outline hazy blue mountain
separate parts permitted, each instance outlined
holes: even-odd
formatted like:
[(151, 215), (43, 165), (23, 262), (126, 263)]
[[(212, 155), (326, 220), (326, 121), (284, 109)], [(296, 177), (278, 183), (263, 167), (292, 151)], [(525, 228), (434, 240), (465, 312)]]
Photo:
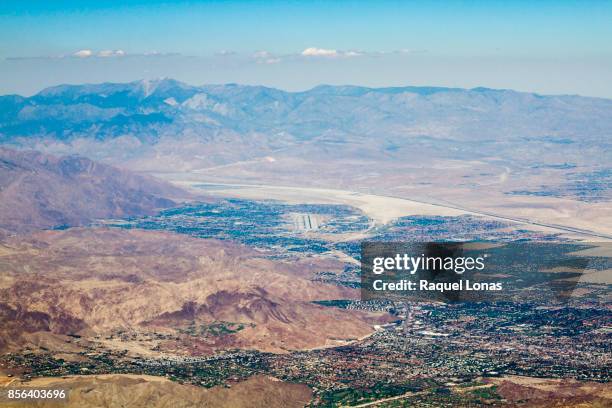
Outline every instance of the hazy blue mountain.
[(0, 143), (19, 148), (29, 148), (58, 155), (78, 154), (104, 163), (142, 172), (189, 175), (197, 179), (255, 183), (278, 183), (372, 190), (395, 194), (414, 195), (410, 186), (430, 186), (417, 192), (431, 194), (436, 188), (444, 199), (448, 194), (440, 190), (455, 186), (469, 195), (478, 188), (487, 193), (494, 191), (503, 196), (566, 197), (584, 201), (605, 201), (610, 197), (612, 150), (612, 100), (577, 96), (548, 96), (509, 90), (418, 87), (371, 88), (355, 86), (319, 86), (305, 92), (287, 92), (262, 86), (224, 85), (191, 86), (174, 80), (164, 79), (119, 84), (65, 85), (49, 88), (31, 97), (11, 95), (0, 97)]
[(609, 137), (612, 130), (612, 100), (574, 96), (545, 96), (529, 93), (482, 88), (466, 89), (423, 87), (368, 88), (353, 86), (319, 86), (304, 92), (288, 92), (259, 86), (223, 85), (192, 86), (169, 79), (120, 84), (64, 85), (46, 89), (31, 97), (10, 95), (0, 97), (0, 138), (3, 142), (22, 143), (33, 138), (68, 140), (83, 138), (105, 140), (126, 135), (133, 136), (146, 143), (154, 143), (165, 135), (180, 136), (184, 134), (212, 134), (220, 129), (240, 133), (260, 132), (271, 134), (285, 133), (299, 140), (309, 140), (330, 132), (342, 139), (351, 136), (391, 136), (405, 139), (416, 136), (428, 136), (458, 140), (522, 138), (544, 138), (566, 140), (577, 138), (595, 140)]

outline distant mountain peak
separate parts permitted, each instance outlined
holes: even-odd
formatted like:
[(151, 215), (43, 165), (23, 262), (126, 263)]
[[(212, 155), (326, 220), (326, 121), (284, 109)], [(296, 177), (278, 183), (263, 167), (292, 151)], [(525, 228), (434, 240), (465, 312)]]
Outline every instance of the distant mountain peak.
[(148, 97), (157, 91), (167, 92), (172, 91), (176, 89), (181, 89), (183, 90), (193, 88), (189, 85), (185, 83), (181, 82), (177, 80), (165, 77), (153, 79), (145, 79), (135, 82), (141, 89), (145, 98)]
[[(162, 137), (171, 135), (179, 139), (185, 135), (202, 137), (210, 132), (227, 131), (239, 135), (247, 135), (253, 132), (268, 135), (290, 135), (301, 140), (311, 140), (326, 134), (356, 134), (363, 136), (384, 133), (389, 137), (404, 139), (409, 136), (440, 137), (440, 132), (450, 139), (461, 140), (526, 137), (538, 137), (544, 134), (578, 135), (595, 138), (609, 134), (611, 100), (573, 96), (546, 96), (509, 90), (499, 90), (481, 87), (471, 89), (415, 86), (377, 88), (349, 85), (321, 85), (305, 91), (289, 92), (264, 86), (229, 84), (194, 86), (169, 78), (156, 78), (124, 83), (65, 85), (48, 88), (29, 98), (10, 96), (0, 97), (0, 143), (14, 143), (34, 147), (33, 140), (52, 139), (64, 142), (80, 139), (106, 140), (128, 135), (145, 144), (156, 144)], [(278, 144), (294, 143), (289, 139)], [(277, 145), (278, 138), (267, 147)]]

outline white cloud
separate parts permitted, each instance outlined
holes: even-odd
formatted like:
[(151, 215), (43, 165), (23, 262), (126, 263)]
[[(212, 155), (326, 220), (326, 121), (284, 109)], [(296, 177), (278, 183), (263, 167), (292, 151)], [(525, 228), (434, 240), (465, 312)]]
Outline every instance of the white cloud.
[(302, 51), (301, 55), (303, 56), (310, 57), (335, 57), (339, 55), (337, 50), (330, 49), (326, 49), (313, 47), (309, 47)]
[(395, 52), (397, 53), (406, 54), (410, 54), (410, 55), (427, 53), (427, 50), (425, 49), (409, 49), (405, 48)]
[(89, 49), (85, 49), (77, 51), (71, 55), (80, 58), (87, 58), (92, 56), (93, 55), (93, 51)]
[(343, 53), (344, 56), (349, 57), (355, 57), (364, 55), (364, 53), (359, 51), (347, 51)]
[(362, 56), (367, 54), (361, 51), (351, 50), (344, 51), (342, 50), (328, 49), (313, 47), (309, 47), (302, 51), (300, 55), (303, 57), (317, 57), (332, 58), (341, 57), (345, 58), (352, 57), (357, 57)]
[(273, 57), (273, 56), (270, 52), (263, 50), (259, 51), (257, 51), (253, 54), (253, 58), (258, 59), (263, 59)]
[(112, 50), (104, 50), (96, 51), (89, 49), (83, 49), (68, 54), (52, 55), (46, 55), (23, 57), (6, 57), (7, 60), (34, 60), (39, 59), (43, 60), (48, 59), (71, 59), (80, 58), (84, 59), (107, 58), (113, 57), (117, 58), (122, 57), (169, 57), (182, 56), (178, 53), (162, 53), (154, 51), (153, 52), (135, 53), (128, 53), (125, 51), (120, 49)]
[(282, 62), (280, 58), (269, 58), (265, 60), (264, 59), (263, 63), (268, 64), (274, 64)]
[(126, 53), (122, 50), (102, 50), (97, 53), (98, 58), (99, 57), (121, 57), (126, 55)]
[(255, 60), (256, 63), (261, 64), (275, 64), (281, 62), (281, 58), (280, 58), (269, 52), (264, 50), (260, 51), (256, 51), (252, 56)]

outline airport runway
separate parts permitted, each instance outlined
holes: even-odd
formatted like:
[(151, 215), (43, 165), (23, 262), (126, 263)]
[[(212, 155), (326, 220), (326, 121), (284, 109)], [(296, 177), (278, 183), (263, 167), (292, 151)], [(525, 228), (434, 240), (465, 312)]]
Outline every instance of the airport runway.
[[(279, 186), (260, 184), (216, 183), (210, 183), (195, 181), (173, 181), (176, 183), (196, 190), (198, 185), (207, 186), (206, 191), (217, 193), (224, 196), (241, 196), (240, 189), (261, 189), (269, 192), (273, 191), (290, 193), (294, 192), (311, 197), (311, 201), (316, 202), (312, 197), (321, 197), (322, 203), (335, 202), (356, 206), (351, 200), (358, 200), (362, 198), (365, 202), (369, 198), (397, 200), (422, 206), (426, 206), (440, 209), (441, 214), (452, 210), (460, 213), (479, 216), (526, 225), (540, 227), (563, 233), (570, 233), (582, 236), (608, 240), (612, 240), (612, 235), (563, 225), (546, 223), (519, 217), (512, 217), (460, 206), (451, 203), (445, 204), (435, 203), (395, 196), (371, 194), (341, 190), (322, 188)], [(272, 198), (267, 194), (263, 193), (261, 199)]]

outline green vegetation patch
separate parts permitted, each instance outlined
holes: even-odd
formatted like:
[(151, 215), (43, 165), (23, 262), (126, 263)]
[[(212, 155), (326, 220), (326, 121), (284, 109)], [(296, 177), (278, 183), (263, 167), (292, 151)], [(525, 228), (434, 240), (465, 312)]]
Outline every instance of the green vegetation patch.
[(492, 386), (490, 387), (480, 388), (470, 391), (470, 394), (477, 398), (481, 400), (500, 400), (501, 396), (497, 392), (497, 386)]
[(195, 323), (184, 329), (178, 329), (179, 333), (186, 334), (193, 336), (221, 336), (234, 334), (248, 327), (255, 327), (255, 323), (248, 324), (233, 322), (217, 321), (212, 323), (196, 325)]
[(339, 406), (350, 406), (375, 401), (386, 398), (402, 395), (411, 392), (417, 392), (421, 390), (422, 384), (411, 383), (403, 384), (392, 384), (380, 383), (367, 388), (361, 389), (348, 388), (346, 389), (327, 391), (320, 396), (322, 406), (338, 407)]
[(311, 303), (317, 304), (322, 306), (331, 307), (346, 308), (354, 302), (353, 300), (337, 299), (339, 300), (326, 300), (314, 301)]

